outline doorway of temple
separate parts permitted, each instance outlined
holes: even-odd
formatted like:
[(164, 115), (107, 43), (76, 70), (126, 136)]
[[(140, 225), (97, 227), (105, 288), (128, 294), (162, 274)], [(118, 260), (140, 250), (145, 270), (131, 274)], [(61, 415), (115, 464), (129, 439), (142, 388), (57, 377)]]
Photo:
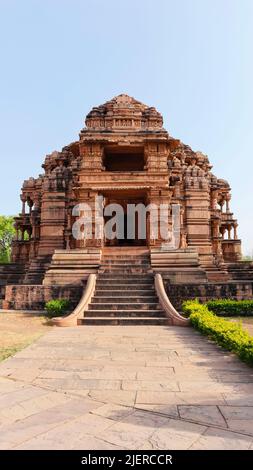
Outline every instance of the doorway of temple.
[[(105, 237), (104, 240), (104, 246), (115, 246), (119, 247), (130, 246), (147, 246), (147, 235), (148, 231), (147, 222), (147, 215), (141, 217), (137, 210), (133, 215), (129, 215), (128, 210), (128, 205), (134, 205), (143, 204), (146, 208), (146, 195), (142, 193), (138, 193), (137, 191), (132, 192), (118, 191), (112, 191), (114, 192), (104, 194), (104, 208), (111, 204), (117, 204), (122, 208), (123, 216), (122, 220), (123, 226), (121, 238), (116, 237), (112, 239)], [(104, 215), (104, 224), (114, 217), (115, 213), (112, 216)], [(113, 233), (117, 228), (113, 225)], [(131, 236), (129, 237), (130, 232)]]

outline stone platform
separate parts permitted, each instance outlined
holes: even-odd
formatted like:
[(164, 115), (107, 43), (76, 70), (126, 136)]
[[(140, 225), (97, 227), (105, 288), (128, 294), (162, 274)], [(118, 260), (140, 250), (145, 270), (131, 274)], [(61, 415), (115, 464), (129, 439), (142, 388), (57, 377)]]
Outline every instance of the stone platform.
[(253, 370), (232, 355), (222, 350), (192, 329), (169, 326), (131, 326), (119, 327), (87, 326), (83, 328), (53, 329), (35, 343), (0, 365), (0, 449), (209, 449), (253, 449)]

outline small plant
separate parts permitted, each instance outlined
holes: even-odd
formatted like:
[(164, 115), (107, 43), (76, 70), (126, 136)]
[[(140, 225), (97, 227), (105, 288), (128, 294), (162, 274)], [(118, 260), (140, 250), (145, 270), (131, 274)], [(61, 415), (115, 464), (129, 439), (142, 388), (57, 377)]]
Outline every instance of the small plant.
[(55, 299), (57, 300), (52, 300), (47, 302), (45, 305), (45, 307), (47, 314), (48, 317), (51, 318), (64, 315), (68, 310), (70, 306), (70, 301), (67, 299)]
[(253, 337), (244, 329), (240, 323), (236, 323), (219, 317), (209, 310), (207, 306), (201, 304), (196, 300), (194, 301), (187, 301), (183, 303), (183, 311), (188, 315), (193, 326), (202, 333), (213, 339), (216, 343), (230, 351), (234, 352), (236, 354), (244, 361), (253, 366)]

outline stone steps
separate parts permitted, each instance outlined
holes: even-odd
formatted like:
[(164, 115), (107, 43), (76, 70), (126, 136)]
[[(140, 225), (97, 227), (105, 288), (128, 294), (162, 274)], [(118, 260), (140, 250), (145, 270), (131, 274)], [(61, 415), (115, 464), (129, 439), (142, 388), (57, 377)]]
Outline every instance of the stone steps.
[(155, 295), (151, 296), (145, 295), (146, 296), (141, 295), (131, 296), (133, 295), (125, 296), (117, 296), (119, 297), (113, 296), (99, 296), (96, 292), (96, 296), (92, 299), (97, 303), (110, 303), (115, 302), (121, 304), (125, 304), (129, 300), (131, 304), (141, 303), (145, 302), (146, 303), (156, 303), (157, 299)]
[(232, 280), (242, 281), (240, 280), (247, 281), (253, 281), (253, 271), (245, 272), (239, 271), (241, 270), (235, 271), (235, 270), (232, 272), (230, 272)]
[(146, 247), (148, 246), (134, 246), (136, 247), (130, 246), (119, 246), (117, 247), (104, 247), (103, 250), (103, 258), (107, 256), (108, 256), (112, 259), (118, 256), (123, 256), (131, 258), (142, 257), (148, 256), (149, 258), (149, 248)]
[(125, 282), (131, 281), (136, 282), (134, 281), (139, 281), (142, 283), (149, 282), (153, 281), (153, 275), (148, 275), (140, 273), (136, 274), (128, 273), (120, 271), (120, 276), (117, 275), (119, 274), (111, 273), (103, 273), (103, 277), (101, 273), (100, 273), (98, 277), (98, 281), (101, 280), (113, 280), (113, 279), (117, 280), (121, 279)]
[(130, 283), (137, 282), (135, 283), (143, 284), (152, 283), (153, 281), (153, 277), (148, 277), (137, 275), (139, 276), (132, 277), (126, 275), (122, 275), (121, 271), (119, 275), (115, 273), (106, 274), (102, 279), (101, 275), (97, 280), (98, 282), (105, 281), (109, 281), (114, 283), (118, 281), (119, 282), (120, 281), (125, 284)]
[(144, 258), (131, 258), (119, 256), (118, 257), (114, 257), (112, 260), (109, 256), (106, 260), (103, 256), (102, 264), (106, 264), (104, 265), (111, 264), (119, 264), (123, 266), (129, 265), (130, 264), (137, 265), (142, 264), (146, 265), (150, 265), (149, 259), (148, 258), (142, 259)]
[(37, 260), (32, 260), (24, 277), (23, 284), (34, 285), (38, 285), (42, 284), (42, 283), (45, 273), (50, 265), (51, 257), (52, 256), (46, 256), (44, 257), (39, 257), (35, 259)]
[(110, 285), (118, 286), (123, 285), (128, 286), (135, 285), (139, 287), (142, 286), (152, 286), (153, 284), (153, 280), (149, 280), (135, 279), (127, 279), (122, 277), (118, 278), (113, 277), (113, 278), (98, 279), (96, 284), (97, 286)]
[(116, 325), (130, 325), (134, 326), (143, 325), (157, 325), (161, 326), (162, 325), (167, 326), (165, 325), (170, 325), (170, 321), (165, 317), (161, 318), (157, 317), (152, 318), (150, 317), (121, 317), (123, 316), (110, 318), (106, 317), (88, 317), (88, 316), (84, 318), (78, 319), (78, 325), (106, 325), (104, 326), (111, 325), (109, 326)]
[(41, 285), (44, 277), (44, 270), (39, 273), (40, 272), (31, 272), (25, 276), (25, 278), (23, 284), (30, 285)]
[(82, 318), (78, 320), (78, 325), (168, 325), (169, 323), (158, 301), (154, 287), (154, 276), (148, 271), (151, 271), (149, 259), (146, 253), (139, 252), (137, 256), (128, 256), (127, 253), (114, 255), (111, 250), (111, 255), (103, 255), (96, 284), (95, 293), (87, 309), (84, 313)]
[(123, 310), (99, 309), (92, 311), (89, 310), (85, 312), (84, 317), (84, 318), (89, 317), (123, 317), (143, 317), (147, 318), (154, 317), (164, 317), (164, 313), (163, 310), (153, 309), (155, 310), (146, 310), (136, 309), (134, 308), (130, 310)]
[(89, 274), (96, 273), (99, 268), (101, 260), (101, 250), (94, 248), (85, 248), (83, 249), (75, 249), (55, 250), (49, 267), (45, 274), (43, 281), (43, 285), (56, 285), (54, 284), (63, 285), (69, 284), (76, 285), (81, 285), (84, 279), (88, 278)]
[(206, 272), (202, 265), (200, 265), (200, 259), (197, 250), (193, 247), (189, 247), (184, 249), (168, 250), (159, 248), (151, 248), (151, 265), (154, 271), (164, 275), (170, 282), (177, 283), (201, 282), (202, 283), (207, 282)]
[(120, 282), (116, 283), (113, 283), (108, 280), (102, 282), (100, 282), (96, 284), (96, 288), (100, 291), (102, 287), (107, 288), (108, 286), (108, 290), (115, 291), (121, 290), (122, 291), (129, 291), (131, 294), (130, 290), (153, 290), (153, 283), (133, 283), (135, 282), (129, 283), (130, 282), (123, 284), (125, 283)]
[(232, 280), (236, 280), (238, 281), (242, 280), (251, 281), (253, 280), (253, 263), (250, 261), (241, 261), (236, 264), (232, 263), (227, 263), (227, 266), (228, 272)]
[(110, 288), (111, 289), (96, 289), (96, 293), (97, 297), (124, 297), (128, 299), (134, 297), (136, 297), (141, 298), (139, 297), (155, 296), (155, 289), (151, 287), (148, 289), (141, 289), (135, 290), (137, 289), (131, 289), (131, 293), (129, 295), (128, 291), (128, 287), (126, 286), (125, 285), (126, 289), (120, 288), (122, 289), (117, 288), (120, 286), (116, 285), (114, 290)]
[[(125, 271), (126, 274), (132, 274), (137, 273), (142, 274), (146, 273), (146, 269), (140, 267), (140, 268), (135, 267), (133, 268), (129, 268), (131, 267), (125, 269)], [(110, 267), (112, 268), (107, 268), (106, 272), (109, 273), (113, 273), (118, 274), (122, 273), (122, 269), (120, 268)]]
[(92, 301), (89, 305), (88, 310), (111, 310), (153, 310), (160, 309), (159, 305), (157, 302), (149, 303), (145, 302), (139, 303), (125, 303), (121, 302), (121, 303), (116, 302), (110, 303), (105, 302), (103, 303), (97, 303), (96, 301), (92, 300)]
[(23, 278), (25, 274), (25, 265), (18, 263), (1, 263), (0, 266), (0, 284), (1, 286), (5, 286), (8, 284), (13, 284), (13, 285), (21, 283)]
[(229, 274), (225, 271), (221, 271), (217, 269), (215, 270), (210, 270), (206, 269), (206, 273), (208, 282), (225, 282), (229, 280)]

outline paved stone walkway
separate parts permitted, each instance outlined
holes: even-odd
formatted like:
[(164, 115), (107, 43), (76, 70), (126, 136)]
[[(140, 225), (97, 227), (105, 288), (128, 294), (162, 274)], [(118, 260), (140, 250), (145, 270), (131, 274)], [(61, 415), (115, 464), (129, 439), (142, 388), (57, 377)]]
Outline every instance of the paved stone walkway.
[(91, 326), (74, 328), (54, 328), (35, 343), (0, 365), (0, 449), (203, 449), (253, 449), (253, 370), (239, 361), (236, 357), (223, 351), (190, 328), (153, 326), (123, 327), (110, 327)]

